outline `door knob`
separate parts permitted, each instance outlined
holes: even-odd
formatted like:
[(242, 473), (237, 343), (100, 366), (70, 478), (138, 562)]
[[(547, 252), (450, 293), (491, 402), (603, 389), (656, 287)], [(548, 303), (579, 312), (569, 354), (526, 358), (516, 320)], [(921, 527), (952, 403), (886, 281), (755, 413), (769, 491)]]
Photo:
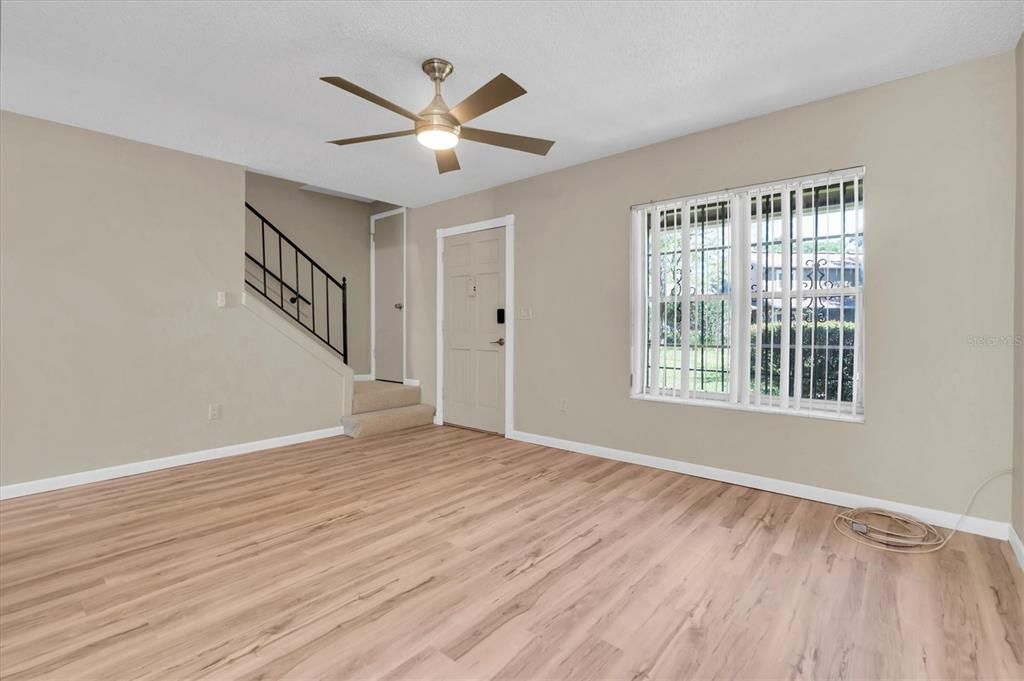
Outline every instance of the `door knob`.
[(402, 310), (404, 307), (403, 303), (395, 303), (394, 306), (394, 308), (398, 310)]
[(496, 344), (500, 346), (504, 346), (506, 342), (504, 338), (500, 338), (494, 341), (490, 341), (491, 344)]

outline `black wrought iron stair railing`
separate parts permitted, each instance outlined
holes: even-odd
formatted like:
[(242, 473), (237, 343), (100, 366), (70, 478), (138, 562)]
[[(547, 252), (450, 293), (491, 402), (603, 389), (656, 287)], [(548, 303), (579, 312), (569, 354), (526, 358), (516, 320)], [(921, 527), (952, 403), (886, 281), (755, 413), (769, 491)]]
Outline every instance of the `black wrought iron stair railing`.
[[(245, 202), (246, 210), (259, 221), (259, 235), (251, 244), (247, 231), (245, 280), (247, 285), (312, 333), (347, 363), (348, 359), (347, 280), (344, 276), (340, 282), (320, 265), (250, 204)], [(258, 250), (255, 255), (250, 249)]]

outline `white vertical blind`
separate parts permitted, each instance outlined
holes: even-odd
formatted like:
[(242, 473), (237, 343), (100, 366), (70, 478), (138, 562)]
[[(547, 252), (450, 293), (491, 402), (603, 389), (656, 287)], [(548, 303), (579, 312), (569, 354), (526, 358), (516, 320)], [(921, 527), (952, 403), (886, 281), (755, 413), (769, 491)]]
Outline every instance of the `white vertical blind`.
[[(631, 348), (632, 354), (632, 368), (630, 378), (630, 386), (632, 394), (642, 394), (644, 390), (644, 372), (647, 361), (647, 330), (644, 324), (633, 322)], [(637, 269), (638, 276), (633, 276), (631, 284), (631, 303), (633, 320), (645, 318), (648, 295), (648, 274), (645, 256), (644, 261)], [(632, 211), (631, 240), (632, 252), (636, 254), (646, 253), (646, 211)]]
[(661, 210), (657, 205), (650, 215), (651, 271), (650, 287), (651, 291), (650, 300), (650, 346), (651, 368), (650, 384), (653, 394), (657, 395), (661, 394), (662, 361), (661, 356), (661, 332), (662, 324), (661, 301), (661, 230), (659, 216)]
[(785, 187), (782, 192), (782, 213), (783, 217), (781, 259), (781, 276), (782, 290), (779, 308), (782, 322), (781, 326), (780, 393), (780, 407), (784, 409), (789, 408), (790, 383), (790, 367), (791, 295), (793, 286), (791, 273), (792, 259), (791, 231), (792, 219), (791, 200), (791, 187)]
[(681, 221), (682, 229), (680, 237), (681, 241), (681, 279), (679, 308), (683, 322), (678, 331), (677, 337), (680, 341), (678, 360), (680, 367), (680, 393), (683, 398), (690, 398), (690, 333), (691, 285), (691, 258), (690, 254), (691, 236), (696, 218), (696, 208), (685, 201), (681, 205), (682, 215)]
[[(735, 194), (731, 197), (729, 213), (731, 223), (730, 294), (731, 323), (730, 328), (730, 373), (739, 376), (748, 375), (745, 345), (736, 341), (745, 334), (749, 335), (749, 315), (741, 314), (746, 307), (745, 299), (749, 290), (746, 254), (741, 246), (749, 231), (749, 219), (745, 219), (749, 212), (743, 209), (750, 204), (745, 194)], [(730, 375), (730, 403), (746, 400), (749, 395), (749, 386), (747, 382), (735, 380)], [(747, 384), (748, 390), (744, 393), (740, 384)]]
[(789, 313), (795, 322), (795, 339), (793, 391), (793, 407), (800, 410), (803, 387), (803, 287), (804, 273), (802, 252), (803, 238), (804, 206), (804, 183), (800, 182), (795, 185), (795, 206), (791, 206), (791, 210), (795, 211), (793, 218), (795, 237), (795, 244), (791, 244), (787, 257), (796, 261), (796, 276), (791, 286), (795, 296), (795, 305)]
[(743, 406), (855, 418), (863, 414), (863, 168), (856, 168), (723, 192), (655, 203), (633, 209), (634, 249), (640, 249), (635, 270), (647, 281), (634, 281), (635, 301), (634, 371), (646, 372), (644, 380), (634, 383), (636, 393), (687, 400), (717, 400)]
[[(841, 413), (844, 377), (843, 369), (847, 355), (845, 342), (846, 304), (849, 297), (841, 293), (840, 300), (840, 312), (838, 361), (836, 368), (836, 379), (839, 387), (836, 392), (835, 405), (837, 413)], [(842, 243), (845, 243), (847, 213), (846, 215), (845, 189), (841, 185), (839, 193), (839, 214)], [(841, 281), (845, 282), (847, 270), (846, 265), (846, 249), (842, 248), (838, 259), (840, 267)]]
[[(857, 259), (855, 270), (855, 342), (853, 362), (853, 376), (851, 413), (856, 413), (863, 408), (863, 387), (862, 380), (864, 344), (862, 340), (864, 336), (863, 293), (863, 244), (861, 243), (856, 251)], [(863, 234), (863, 175), (858, 175), (853, 180), (854, 192), (853, 196), (854, 206), (854, 219), (857, 233)]]
[(740, 359), (734, 382), (739, 384), (738, 397), (739, 403), (748, 404), (750, 399), (750, 387), (751, 357), (749, 343), (751, 336), (751, 316), (749, 312), (752, 282), (749, 254), (746, 244), (750, 241), (752, 225), (750, 207), (752, 198), (750, 192), (740, 192), (737, 197), (738, 203), (736, 238), (734, 242), (736, 255), (735, 259), (736, 267), (734, 280), (736, 291), (734, 297), (735, 315), (739, 320), (738, 332), (733, 341)]
[(761, 349), (763, 345), (763, 295), (764, 279), (761, 236), (762, 232), (762, 197), (760, 192), (754, 192), (755, 205), (753, 229), (753, 244), (755, 248), (755, 254), (753, 276), (754, 284), (752, 288), (753, 293), (755, 326), (754, 341), (754, 359), (753, 400), (755, 404), (760, 404), (763, 390), (762, 354)]

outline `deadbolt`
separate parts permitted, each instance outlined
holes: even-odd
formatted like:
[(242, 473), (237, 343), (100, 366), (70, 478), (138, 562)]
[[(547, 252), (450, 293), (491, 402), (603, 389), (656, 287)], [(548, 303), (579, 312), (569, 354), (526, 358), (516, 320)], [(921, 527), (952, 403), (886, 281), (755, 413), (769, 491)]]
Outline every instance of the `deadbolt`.
[(402, 310), (404, 307), (403, 303), (395, 303), (394, 306), (394, 308), (398, 310)]

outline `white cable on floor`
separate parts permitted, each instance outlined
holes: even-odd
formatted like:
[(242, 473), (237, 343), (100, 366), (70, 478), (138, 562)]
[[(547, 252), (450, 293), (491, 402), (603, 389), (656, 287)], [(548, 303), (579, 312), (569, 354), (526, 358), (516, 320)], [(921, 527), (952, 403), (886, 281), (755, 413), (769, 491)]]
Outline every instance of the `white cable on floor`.
[[(864, 507), (841, 512), (834, 517), (834, 525), (837, 531), (859, 543), (881, 550), (899, 553), (929, 553), (941, 550), (958, 531), (963, 520), (969, 513), (980, 492), (991, 482), (1003, 476), (1011, 474), (1012, 468), (995, 473), (986, 479), (975, 489), (965, 510), (949, 533), (945, 535), (932, 525), (907, 515), (878, 508)], [(873, 523), (873, 519), (882, 519), (885, 526)]]

